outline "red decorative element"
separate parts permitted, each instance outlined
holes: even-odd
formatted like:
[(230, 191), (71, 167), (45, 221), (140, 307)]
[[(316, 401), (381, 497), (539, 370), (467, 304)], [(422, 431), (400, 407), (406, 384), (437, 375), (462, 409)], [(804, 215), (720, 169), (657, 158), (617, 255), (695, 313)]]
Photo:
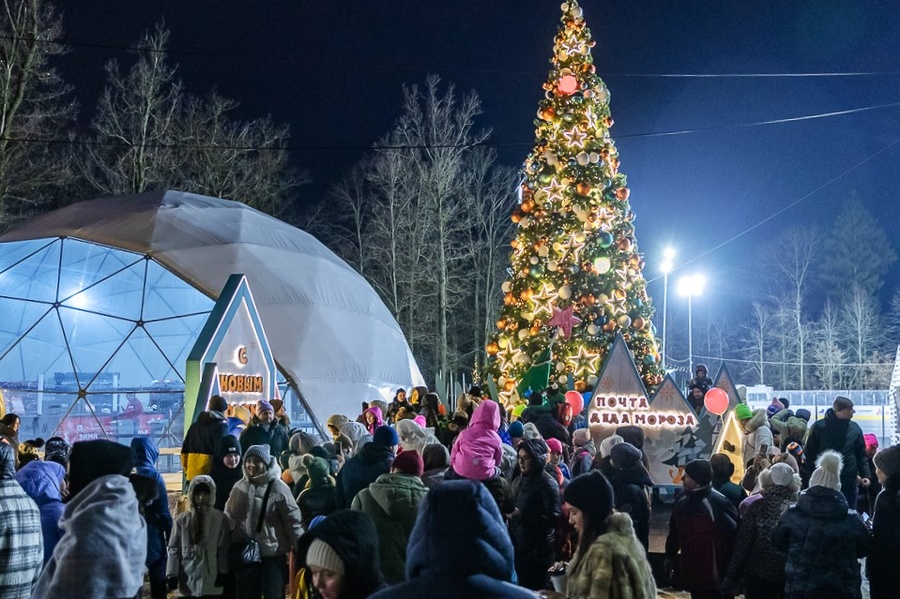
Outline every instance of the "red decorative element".
[(570, 390), (565, 393), (565, 402), (571, 406), (573, 414), (580, 414), (584, 407), (584, 397), (578, 391)]
[(729, 400), (727, 392), (717, 387), (711, 387), (706, 393), (704, 397), (704, 404), (708, 411), (718, 416), (720, 416), (725, 413), (729, 405)]
[(571, 75), (566, 75), (561, 77), (558, 84), (558, 89), (560, 93), (567, 95), (574, 93), (578, 88), (578, 82), (575, 76)]
[(547, 325), (559, 327), (562, 330), (563, 336), (567, 338), (571, 336), (573, 327), (583, 321), (574, 314), (574, 307), (570, 306), (563, 310), (553, 307), (553, 316), (547, 321)]

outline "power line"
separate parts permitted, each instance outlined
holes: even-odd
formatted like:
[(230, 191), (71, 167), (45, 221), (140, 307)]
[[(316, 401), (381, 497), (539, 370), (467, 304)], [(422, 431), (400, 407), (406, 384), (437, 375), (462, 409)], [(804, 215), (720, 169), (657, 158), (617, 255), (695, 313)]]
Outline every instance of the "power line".
[[(543, 74), (547, 71), (517, 69), (480, 69), (442, 66), (444, 67), (360, 62), (359, 61), (341, 62), (310, 61), (283, 57), (238, 55), (216, 51), (186, 50), (137, 46), (126, 46), (59, 39), (38, 39), (16, 36), (0, 36), (2, 40), (33, 42), (51, 45), (122, 52), (130, 52), (204, 58), (226, 59), (230, 62), (252, 63), (267, 62), (302, 66), (312, 69), (354, 68), (406, 71), (431, 71), (488, 74)], [(840, 72), (826, 71), (828, 72), (732, 73), (624, 73), (610, 72), (604, 73), (603, 77), (677, 79), (761, 79), (879, 77), (900, 75), (900, 71), (856, 71)]]
[[(466, 149), (478, 146), (484, 146), (497, 148), (533, 145), (534, 142), (481, 142), (465, 144), (382, 145), (376, 144), (369, 146), (350, 145), (344, 146), (300, 146), (296, 145), (278, 146), (209, 145), (197, 144), (147, 144), (142, 147), (156, 149), (222, 149), (248, 151), (344, 151), (442, 149), (451, 148)], [(850, 109), (745, 123), (740, 123), (715, 127), (617, 135), (615, 139), (645, 138), (669, 136), (732, 130), (835, 117), (881, 109), (900, 107), (900, 102), (895, 102)], [(60, 145), (132, 147), (131, 143), (90, 140), (76, 140), (65, 138), (9, 138), (2, 139), (23, 143), (38, 143)], [(832, 182), (856, 168), (852, 168), (835, 178)]]

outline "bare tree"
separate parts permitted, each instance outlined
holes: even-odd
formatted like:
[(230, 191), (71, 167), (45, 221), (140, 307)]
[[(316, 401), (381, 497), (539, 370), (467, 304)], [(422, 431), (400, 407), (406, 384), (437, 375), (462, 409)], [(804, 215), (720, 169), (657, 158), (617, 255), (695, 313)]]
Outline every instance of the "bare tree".
[(290, 166), (285, 148), (288, 132), (286, 127), (275, 125), (267, 118), (242, 123), (229, 117), (238, 104), (215, 93), (205, 100), (189, 96), (175, 76), (177, 67), (165, 61), (169, 32), (159, 25), (153, 33), (149, 33), (136, 45), (137, 61), (125, 74), (114, 60), (106, 65), (107, 85), (99, 101), (92, 125), (93, 135), (75, 157), (82, 179), (92, 192), (106, 194), (140, 193), (146, 191), (173, 188), (239, 201), (276, 216), (281, 216), (290, 205), (293, 190), (308, 180)]
[(851, 383), (854, 387), (863, 388), (871, 388), (872, 381), (866, 378), (867, 370), (866, 365), (870, 357), (879, 354), (883, 348), (884, 339), (883, 334), (884, 330), (873, 298), (865, 290), (858, 286), (854, 286), (844, 303), (841, 309), (844, 339), (850, 357), (856, 364), (853, 370), (854, 374)]
[(774, 317), (769, 307), (755, 301), (751, 307), (751, 318), (750, 323), (744, 327), (747, 332), (747, 354), (752, 362), (757, 375), (759, 384), (765, 384), (766, 353), (769, 346), (769, 338), (774, 325)]
[(843, 374), (846, 355), (841, 346), (841, 331), (840, 316), (831, 303), (827, 301), (821, 317), (816, 325), (813, 337), (813, 358), (816, 363), (815, 372), (819, 380), (819, 387), (823, 389), (839, 389), (847, 387)]
[(64, 53), (64, 46), (56, 43), (62, 33), (61, 21), (51, 4), (42, 0), (4, 0), (0, 21), (0, 232), (17, 219), (33, 214), (55, 191), (65, 186), (72, 176), (63, 152), (43, 140), (63, 138), (75, 115), (77, 105), (70, 99), (71, 87), (64, 84), (56, 71), (49, 64), (51, 57)]
[(785, 322), (793, 336), (793, 341), (790, 345), (798, 362), (799, 388), (805, 390), (805, 374), (806, 352), (809, 341), (808, 317), (806, 313), (806, 301), (821, 243), (820, 234), (815, 227), (790, 226), (782, 233), (768, 250), (766, 263), (769, 271), (773, 273), (772, 281), (774, 289), (782, 304)]

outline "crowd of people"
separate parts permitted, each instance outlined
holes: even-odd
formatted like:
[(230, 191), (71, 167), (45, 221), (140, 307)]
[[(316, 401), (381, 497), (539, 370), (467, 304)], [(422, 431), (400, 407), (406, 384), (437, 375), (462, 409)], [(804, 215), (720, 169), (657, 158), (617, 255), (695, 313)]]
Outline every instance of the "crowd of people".
[(861, 598), (863, 556), (872, 598), (894, 597), (900, 578), (900, 445), (879, 450), (852, 421), (853, 403), (841, 396), (817, 422), (779, 398), (767, 409), (753, 410), (743, 402), (734, 409), (744, 438), (738, 452), (743, 478), (737, 482), (733, 458), (723, 453), (691, 461), (683, 467), (683, 489), (672, 507), (663, 558), (655, 573), (648, 559), (652, 488), (641, 428), (625, 426), (603, 440), (593, 438), (581, 414), (574, 414), (559, 388), (530, 393), (527, 405), (508, 410), (473, 386), (450, 411), (428, 389), (398, 390), (393, 400), (364, 403), (357, 417), (335, 414), (327, 419), (327, 441), (293, 428), (279, 401), (259, 401), (235, 428), (233, 407), (216, 395), (185, 435), (181, 460), (188, 485), (172, 516), (165, 486), (155, 464), (160, 452), (150, 438), (134, 437), (130, 448), (104, 439), (67, 444), (57, 437), (46, 442), (43, 456), (25, 460), (6, 436), (0, 436), (0, 599), (36, 597), (140, 597), (148, 577), (150, 597), (234, 597), (242, 599), (328, 599), (442, 597), (656, 598), (658, 580), (688, 590), (693, 598)]

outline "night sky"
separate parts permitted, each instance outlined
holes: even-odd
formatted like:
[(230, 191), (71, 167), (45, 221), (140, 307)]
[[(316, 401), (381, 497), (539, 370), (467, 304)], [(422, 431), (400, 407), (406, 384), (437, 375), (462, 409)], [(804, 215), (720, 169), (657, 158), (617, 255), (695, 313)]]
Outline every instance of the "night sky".
[[(853, 191), (881, 221), (896, 249), (900, 247), (900, 198), (900, 3), (892, 1), (834, 0), (816, 2), (587, 0), (581, 3), (595, 40), (594, 60), (611, 93), (612, 131), (632, 194), (639, 248), (647, 258), (646, 278), (656, 277), (663, 247), (676, 246), (683, 273), (703, 271), (711, 281), (707, 296), (726, 303), (743, 297), (761, 251), (787, 223), (828, 223)], [(427, 73), (436, 73), (462, 91), (475, 90), (485, 103), (480, 125), (494, 129), (491, 138), (504, 164), (519, 165), (533, 146), (535, 116), (560, 15), (559, 2), (531, 0), (380, 1), (258, 2), (130, 0), (126, 2), (85, 0), (57, 4), (64, 13), (65, 40), (74, 44), (59, 64), (66, 79), (76, 87), (85, 122), (103, 86), (103, 64), (112, 57), (130, 65), (133, 58), (122, 50), (162, 19), (171, 31), (170, 50), (187, 91), (202, 96), (213, 89), (241, 103), (240, 118), (271, 115), (275, 122), (290, 124), (296, 164), (308, 170), (315, 183), (303, 191), (307, 199), (319, 197), (395, 122), (401, 107), (401, 85), (423, 82)], [(753, 127), (752, 123), (885, 105), (892, 105), (841, 116)], [(868, 73), (856, 76), (734, 77), (729, 74)], [(900, 284), (900, 267), (895, 263), (885, 298)], [(650, 287), (651, 295), (661, 296), (660, 282)], [(674, 135), (652, 135), (683, 130), (700, 131)]]

